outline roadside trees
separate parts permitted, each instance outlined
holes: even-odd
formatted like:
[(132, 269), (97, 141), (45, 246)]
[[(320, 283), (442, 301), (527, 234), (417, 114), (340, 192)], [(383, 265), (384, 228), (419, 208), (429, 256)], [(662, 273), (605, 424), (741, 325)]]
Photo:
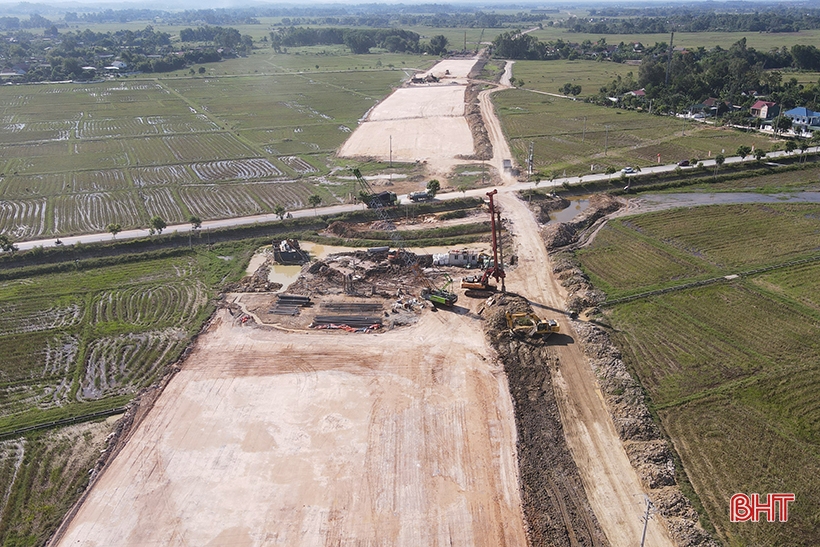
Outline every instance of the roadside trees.
[(149, 234), (152, 235), (157, 234), (161, 234), (163, 230), (167, 227), (167, 223), (159, 216), (155, 216), (150, 219), (149, 224)]
[(725, 162), (725, 158), (722, 154), (718, 154), (715, 158), (715, 165), (714, 176), (716, 176), (719, 169)]
[(107, 231), (113, 235), (111, 236), (115, 239), (117, 234), (122, 231), (122, 226), (118, 223), (111, 223), (106, 226), (106, 231)]
[(431, 199), (437, 194), (441, 187), (440, 183), (437, 179), (433, 179), (427, 183), (426, 190)]
[(322, 202), (322, 197), (317, 194), (313, 194), (308, 198), (308, 202), (314, 210), (314, 215), (316, 215), (316, 209)]
[(742, 145), (738, 147), (737, 151), (737, 155), (741, 157), (742, 161), (743, 160), (748, 156), (751, 154), (751, 150), (750, 146)]

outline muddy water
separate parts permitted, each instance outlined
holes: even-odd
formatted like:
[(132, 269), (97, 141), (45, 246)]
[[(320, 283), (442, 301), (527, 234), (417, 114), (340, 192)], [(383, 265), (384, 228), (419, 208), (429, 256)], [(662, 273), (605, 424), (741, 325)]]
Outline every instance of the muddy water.
[(578, 197), (570, 200), (570, 205), (566, 208), (562, 210), (554, 212), (550, 214), (551, 221), (560, 223), (572, 221), (573, 218), (587, 209), (589, 205), (589, 201), (587, 197)]

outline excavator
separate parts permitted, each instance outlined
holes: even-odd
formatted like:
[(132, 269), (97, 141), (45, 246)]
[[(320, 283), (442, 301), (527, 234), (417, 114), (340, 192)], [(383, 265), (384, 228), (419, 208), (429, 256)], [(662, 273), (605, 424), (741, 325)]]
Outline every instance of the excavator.
[(459, 296), (447, 290), (453, 282), (451, 277), (445, 274), (447, 281), (441, 288), (436, 288), (423, 274), (420, 276), (427, 286), (421, 290), (421, 297), (429, 301), (435, 305), (440, 305), (448, 307), (452, 307), (456, 302)]
[[(485, 270), (481, 276), (475, 275), (462, 278), (460, 286), (466, 290), (466, 295), (484, 297), (490, 292), (495, 291), (500, 280), (502, 292), (505, 292), (504, 280), (506, 275), (503, 269), (503, 252), (501, 248), (500, 241), (501, 222), (500, 211), (495, 207), (493, 196), (499, 192), (495, 189), (486, 194), (489, 198), (489, 206), (491, 221), (492, 237), (493, 261), (490, 267)], [(490, 277), (494, 277), (496, 281), (496, 286), (489, 284)]]
[(555, 333), (560, 332), (560, 325), (555, 319), (542, 319), (533, 313), (512, 313), (506, 312), (506, 318), (507, 324), (511, 334), (515, 336), (528, 336), (532, 337), (539, 336), (546, 338)]

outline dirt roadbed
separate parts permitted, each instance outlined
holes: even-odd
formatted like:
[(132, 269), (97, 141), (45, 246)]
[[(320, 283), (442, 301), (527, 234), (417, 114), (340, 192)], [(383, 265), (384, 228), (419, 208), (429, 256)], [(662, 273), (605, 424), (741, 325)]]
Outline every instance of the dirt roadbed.
[(138, 545), (334, 545), (338, 544), (523, 546), (527, 544), (518, 486), (512, 407), (505, 375), (488, 350), (479, 321), (470, 314), (424, 313), (416, 325), (377, 335), (295, 332), (241, 326), (223, 309), (118, 456), (103, 473), (57, 545), (105, 546)]

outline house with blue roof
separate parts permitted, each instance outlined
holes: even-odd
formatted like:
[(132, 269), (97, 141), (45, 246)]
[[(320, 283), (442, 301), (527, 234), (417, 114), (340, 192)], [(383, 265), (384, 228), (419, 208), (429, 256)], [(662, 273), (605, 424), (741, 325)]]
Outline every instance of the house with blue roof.
[(782, 113), (786, 116), (792, 119), (793, 127), (795, 131), (799, 130), (806, 131), (812, 128), (820, 129), (820, 112), (813, 111), (804, 107), (797, 107)]

